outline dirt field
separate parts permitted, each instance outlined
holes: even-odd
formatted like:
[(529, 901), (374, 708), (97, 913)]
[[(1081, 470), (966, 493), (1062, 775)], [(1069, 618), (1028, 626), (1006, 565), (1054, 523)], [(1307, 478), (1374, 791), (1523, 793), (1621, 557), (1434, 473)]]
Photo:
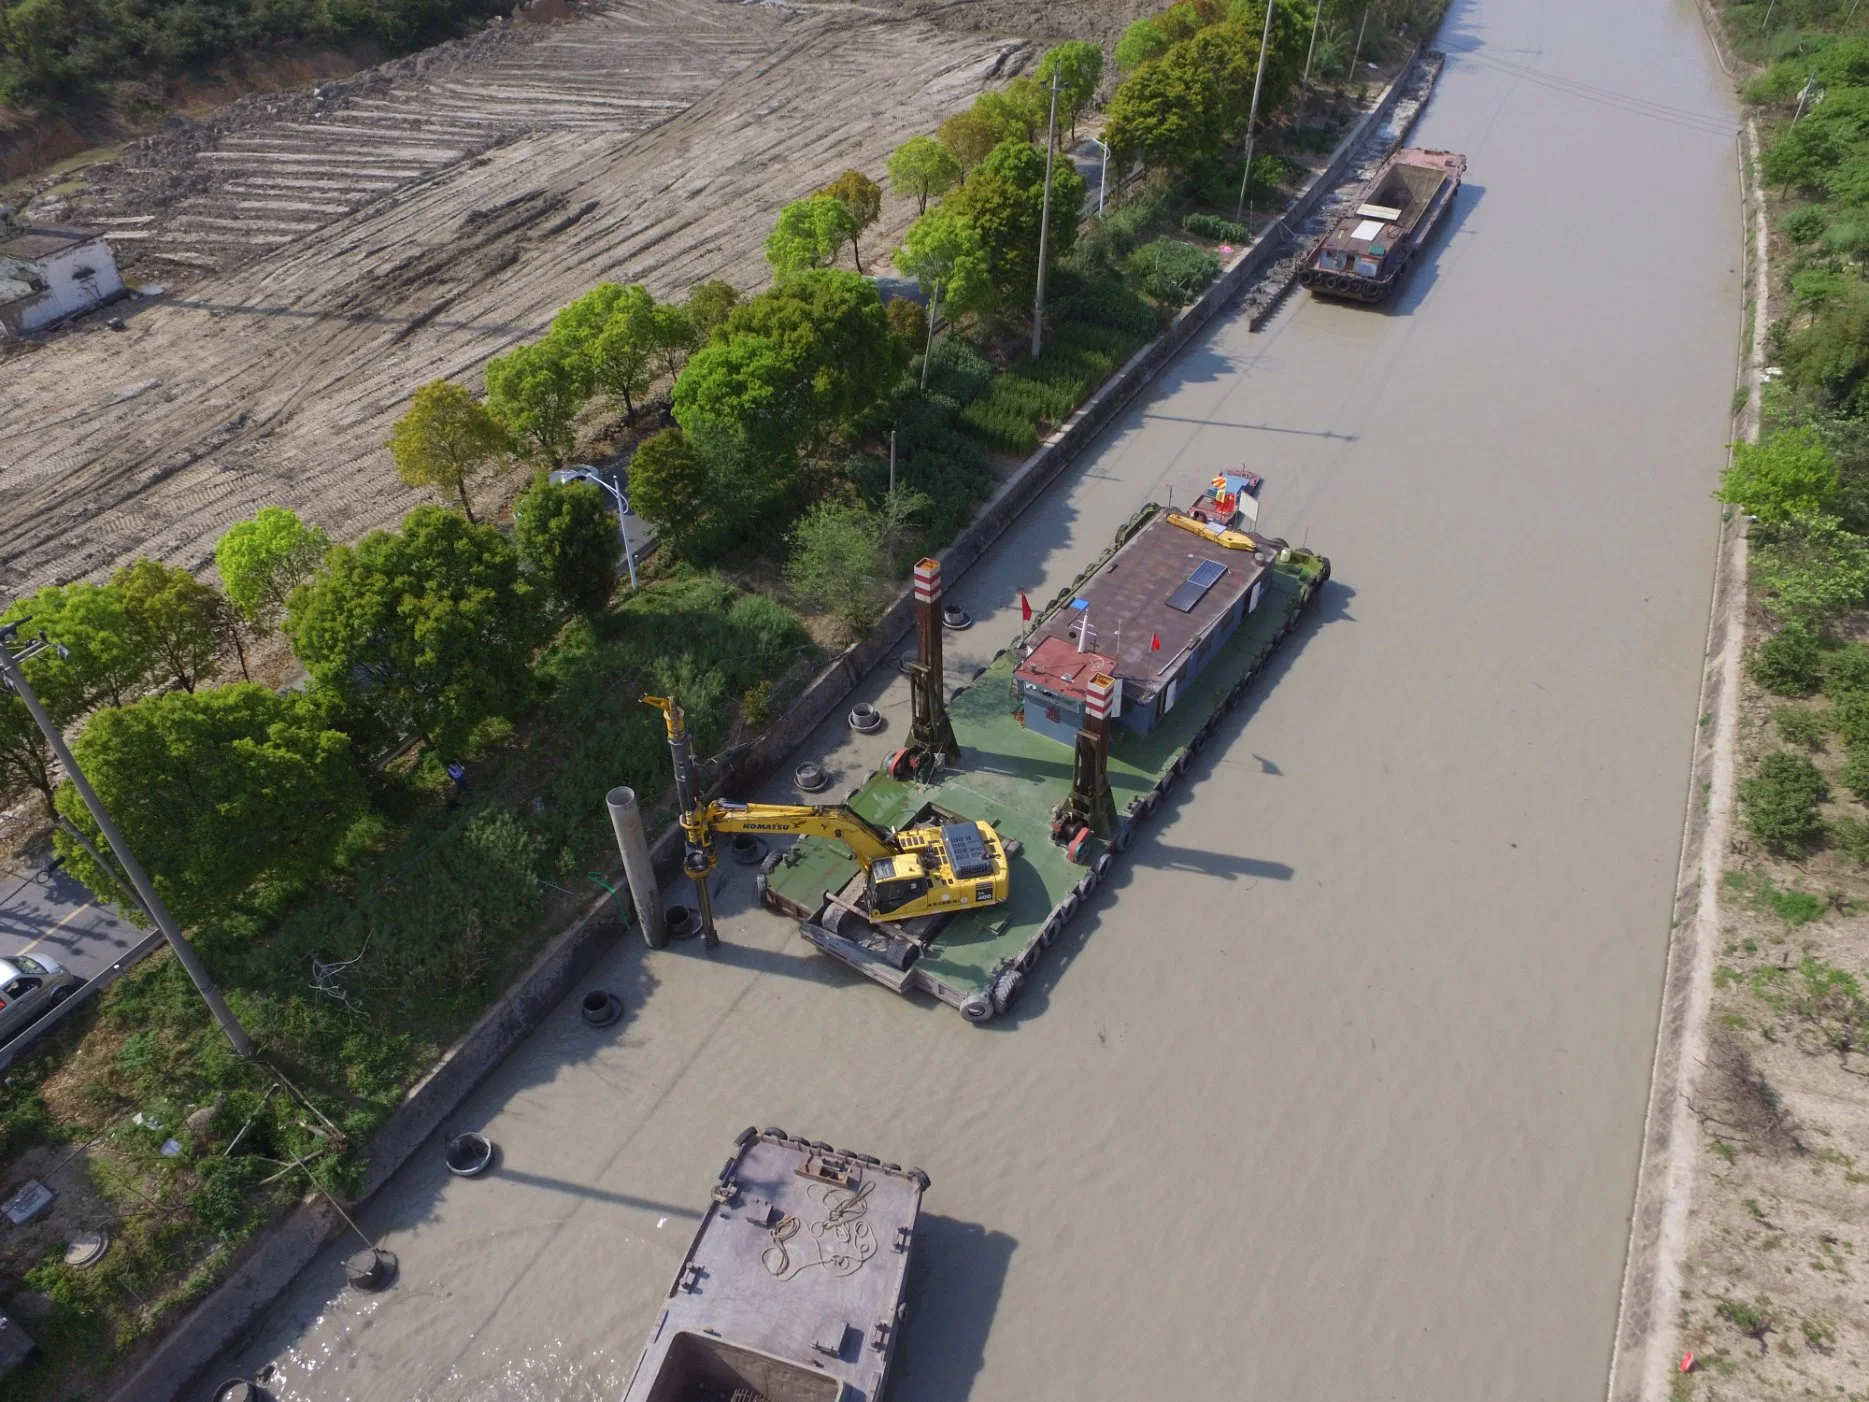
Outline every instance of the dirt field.
[[(716, 276), (751, 289), (767, 280), (761, 243), (779, 207), (853, 165), (880, 176), (889, 149), (969, 102), (985, 83), (1019, 70), (1035, 52), (1027, 43), (850, 6), (801, 8), (701, 0), (621, 0), (552, 29), (491, 32), (307, 93), (245, 101), (211, 123), (180, 124), (96, 175), (68, 216), (117, 220), (126, 264), (171, 286), (169, 296), (131, 306), (124, 332), (80, 325), (3, 362), (8, 392), (0, 400), (0, 588), (10, 593), (108, 571), (140, 553), (203, 568), (220, 531), (269, 502), (291, 505), (341, 539), (393, 522), (418, 498), (396, 487), (382, 442), (411, 390), (438, 375), (476, 382), (485, 359), (538, 332), (560, 305), (601, 279), (641, 281), (664, 297)], [(891, 199), (866, 244), (879, 252), (912, 218), (912, 202)]]

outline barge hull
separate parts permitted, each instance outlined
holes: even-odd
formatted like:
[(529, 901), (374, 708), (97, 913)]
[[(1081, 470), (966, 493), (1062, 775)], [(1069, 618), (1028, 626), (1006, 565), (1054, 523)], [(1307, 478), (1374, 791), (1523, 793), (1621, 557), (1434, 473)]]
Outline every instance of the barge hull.
[[(1109, 750), (1108, 774), (1119, 822), (1109, 841), (1094, 841), (1075, 863), (1050, 838), (1051, 813), (1070, 787), (1072, 755), (1054, 740), (1026, 728), (1012, 711), (1016, 650), (1002, 651), (985, 673), (953, 699), (948, 711), (963, 750), (960, 765), (925, 785), (875, 774), (852, 797), (851, 807), (878, 826), (897, 827), (928, 803), (986, 821), (1021, 849), (1013, 861), (1010, 899), (1001, 906), (954, 916), (905, 968), (883, 955), (889, 926), (857, 940), (826, 927), (828, 895), (843, 890), (857, 873), (856, 863), (836, 845), (804, 838), (764, 876), (763, 898), (768, 906), (800, 919), (802, 935), (821, 951), (900, 994), (926, 993), (976, 1021), (986, 1021), (1016, 1000), (1024, 979), (1127, 849), (1137, 826), (1152, 816), (1222, 718), (1238, 703), (1330, 575), (1328, 560), (1299, 553), (1267, 572), (1265, 595), (1150, 733), (1117, 728)], [(1159, 513), (1149, 507), (1125, 528), (1110, 551), (1050, 603), (1032, 628), (1063, 607), (1120, 546)]]

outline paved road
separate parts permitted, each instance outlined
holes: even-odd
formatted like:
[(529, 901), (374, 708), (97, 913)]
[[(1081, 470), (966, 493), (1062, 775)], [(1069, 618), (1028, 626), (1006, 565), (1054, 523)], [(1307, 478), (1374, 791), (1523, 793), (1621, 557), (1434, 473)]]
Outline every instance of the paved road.
[[(754, 908), (745, 871), (723, 872), (721, 950), (621, 948), (591, 980), (624, 996), (628, 1018), (594, 1035), (568, 1000), (443, 1129), (484, 1128), (502, 1147), (496, 1175), (451, 1182), (432, 1145), (361, 1216), (401, 1256), (402, 1284), (381, 1298), (345, 1295), (336, 1252), (309, 1270), (221, 1375), (278, 1362), (277, 1392), (292, 1401), (615, 1399), (633, 1364), (733, 1133), (769, 1123), (928, 1168), (933, 1177), (894, 1402), (1031, 1397), (1570, 1402), (1602, 1395), (1624, 1257), (1692, 746), (1739, 315), (1740, 236), (1730, 103), (1688, 0), (1460, 0), (1439, 39), (1454, 55), (1416, 139), (1467, 153), (1471, 176), (1450, 224), (1396, 306), (1375, 312), (1294, 298), (1263, 334), (1217, 323), (951, 593), (979, 622), (950, 653), (961, 668), (1016, 629), (1019, 592), (1047, 598), (1143, 500), (1186, 496), (1219, 465), (1247, 461), (1267, 474), (1265, 526), (1330, 553), (1336, 576), (1316, 615), (1052, 953), (1014, 1016), (982, 1027), (858, 981)], [(907, 725), (908, 697), (887, 668), (861, 690), (889, 716), (889, 733), (858, 746), (834, 723), (807, 747), (848, 785)]]
[(91, 978), (144, 940), (147, 934), (119, 917), (113, 908), (97, 902), (81, 883), (64, 871), (29, 868), (0, 872), (0, 957), (30, 952), (54, 959), (80, 978)]

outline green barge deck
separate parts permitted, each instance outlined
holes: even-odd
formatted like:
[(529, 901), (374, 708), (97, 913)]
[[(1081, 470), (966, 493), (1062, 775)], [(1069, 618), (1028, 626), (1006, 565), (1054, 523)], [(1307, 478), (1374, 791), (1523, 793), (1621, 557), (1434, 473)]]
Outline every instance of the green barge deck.
[[(1072, 788), (1072, 750), (1021, 724), (1014, 687), (1018, 648), (1003, 649), (984, 673), (951, 700), (948, 713), (961, 748), (960, 761), (926, 784), (874, 774), (850, 797), (850, 807), (885, 830), (903, 826), (930, 805), (987, 822), (1018, 848), (1011, 865), (1011, 895), (1005, 904), (952, 917), (903, 962), (903, 940), (851, 938), (828, 927), (824, 917), (832, 897), (862, 877), (859, 865), (844, 847), (808, 836), (767, 861), (759, 888), (766, 905), (801, 921), (803, 935), (819, 949), (900, 993), (926, 992), (980, 1023), (1009, 1007), (1031, 969), (1130, 844), (1136, 825), (1148, 819), (1226, 713), (1234, 708), (1330, 574), (1327, 558), (1288, 548), (1265, 574), (1266, 596), (1240, 623), (1151, 732), (1145, 734), (1114, 726), (1106, 771), (1119, 820), (1108, 841), (1092, 841), (1075, 862), (1051, 838), (1052, 810)], [(1103, 557), (1051, 603), (1022, 637), (1037, 631), (1132, 537), (1163, 509), (1150, 506), (1128, 525)]]

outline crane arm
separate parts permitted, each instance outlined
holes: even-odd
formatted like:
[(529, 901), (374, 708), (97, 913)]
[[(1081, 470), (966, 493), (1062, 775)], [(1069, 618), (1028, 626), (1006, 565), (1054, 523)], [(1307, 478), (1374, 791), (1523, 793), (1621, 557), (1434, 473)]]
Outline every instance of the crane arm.
[(742, 804), (717, 801), (709, 802), (698, 816), (700, 828), (708, 832), (740, 832), (813, 835), (827, 838), (843, 844), (866, 866), (900, 855), (901, 850), (889, 835), (845, 806)]

